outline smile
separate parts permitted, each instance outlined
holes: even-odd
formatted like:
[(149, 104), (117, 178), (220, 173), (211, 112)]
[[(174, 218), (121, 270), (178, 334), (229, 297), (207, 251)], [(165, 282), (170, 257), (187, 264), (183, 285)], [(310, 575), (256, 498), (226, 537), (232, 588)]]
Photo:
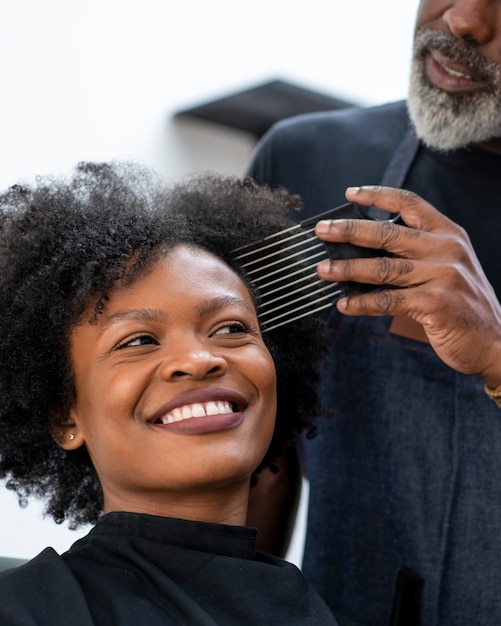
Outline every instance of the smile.
[(147, 421), (151, 424), (161, 428), (167, 429), (171, 432), (181, 432), (187, 434), (197, 434), (235, 427), (243, 420), (248, 404), (248, 400), (235, 390), (221, 387), (211, 387), (190, 390), (177, 395), (165, 404), (161, 405)]
[(447, 92), (471, 92), (485, 87), (487, 83), (479, 74), (475, 69), (445, 56), (437, 51), (433, 50), (428, 54), (426, 66), (428, 78), (433, 85)]
[(447, 73), (452, 76), (473, 80), (474, 79), (472, 75), (467, 73), (455, 70), (450, 67), (447, 67), (444, 63), (441, 68)]
[(220, 415), (225, 415), (234, 412), (233, 405), (227, 401), (220, 400), (218, 401), (210, 401), (203, 403), (202, 402), (190, 404), (175, 408), (168, 413), (162, 416), (153, 423), (164, 424), (170, 424), (195, 417), (200, 417)]
[(484, 78), (480, 74), (478, 69), (475, 69), (457, 59), (450, 57), (437, 50), (430, 50), (430, 56), (439, 67), (447, 74), (451, 76), (471, 81), (484, 82)]

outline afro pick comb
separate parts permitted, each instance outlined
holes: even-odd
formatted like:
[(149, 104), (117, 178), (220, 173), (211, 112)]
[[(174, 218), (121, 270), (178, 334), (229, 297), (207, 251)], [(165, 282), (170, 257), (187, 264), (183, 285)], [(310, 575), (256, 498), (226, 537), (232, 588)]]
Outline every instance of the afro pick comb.
[[(385, 250), (359, 247), (348, 243), (335, 243), (325, 242), (315, 237), (315, 226), (318, 221), (325, 219), (380, 219), (371, 217), (367, 210), (353, 203), (348, 203), (307, 219), (293, 226), (268, 236), (260, 240), (233, 250), (232, 257), (238, 262), (250, 281), (259, 293), (258, 316), (262, 330), (266, 332), (329, 308), (343, 296), (362, 293), (376, 289), (379, 285), (373, 285), (350, 282), (328, 282), (319, 278), (315, 269), (318, 263), (325, 260), (380, 257), (389, 255)], [(400, 216), (392, 216), (389, 221), (397, 222)]]

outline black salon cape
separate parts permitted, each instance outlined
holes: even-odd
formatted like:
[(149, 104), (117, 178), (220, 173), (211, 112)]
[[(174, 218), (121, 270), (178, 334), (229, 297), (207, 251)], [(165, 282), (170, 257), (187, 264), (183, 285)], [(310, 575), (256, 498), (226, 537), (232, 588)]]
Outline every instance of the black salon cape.
[(280, 559), (255, 551), (255, 529), (180, 520), (140, 514), (119, 512), (104, 515), (86, 537), (76, 542), (69, 551), (60, 556), (49, 547), (27, 564), (0, 574), (0, 626), (151, 626), (280, 625), (337, 625), (336, 619), (296, 567)]

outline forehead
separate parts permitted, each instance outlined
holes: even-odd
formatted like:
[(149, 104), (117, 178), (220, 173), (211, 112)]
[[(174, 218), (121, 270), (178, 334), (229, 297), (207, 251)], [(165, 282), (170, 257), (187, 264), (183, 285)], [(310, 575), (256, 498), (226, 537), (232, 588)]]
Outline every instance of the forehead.
[(154, 262), (145, 274), (138, 276), (132, 283), (122, 286), (118, 285), (111, 291), (109, 302), (133, 297), (142, 298), (149, 294), (179, 299), (180, 304), (195, 298), (206, 297), (233, 296), (245, 302), (254, 310), (254, 303), (247, 287), (240, 277), (222, 260), (208, 251), (193, 246), (179, 245), (169, 251)]

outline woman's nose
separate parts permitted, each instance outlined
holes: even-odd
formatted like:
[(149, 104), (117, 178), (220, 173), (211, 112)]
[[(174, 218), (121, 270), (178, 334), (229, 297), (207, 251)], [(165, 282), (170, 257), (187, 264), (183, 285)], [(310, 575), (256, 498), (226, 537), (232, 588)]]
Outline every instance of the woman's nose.
[(160, 366), (160, 375), (166, 380), (170, 380), (185, 377), (190, 377), (196, 380), (200, 380), (207, 377), (213, 377), (222, 376), (227, 370), (227, 364), (226, 359), (210, 350), (199, 346), (193, 346), (188, 349), (182, 349), (178, 347), (177, 349), (167, 348), (167, 353), (165, 358)]
[(490, 0), (455, 0), (451, 5), (443, 14), (443, 18), (449, 28), (450, 32), (457, 37), (466, 38), (472, 40), (481, 45), (486, 43), (492, 39), (500, 19), (499, 11), (500, 13), (499, 2)]

